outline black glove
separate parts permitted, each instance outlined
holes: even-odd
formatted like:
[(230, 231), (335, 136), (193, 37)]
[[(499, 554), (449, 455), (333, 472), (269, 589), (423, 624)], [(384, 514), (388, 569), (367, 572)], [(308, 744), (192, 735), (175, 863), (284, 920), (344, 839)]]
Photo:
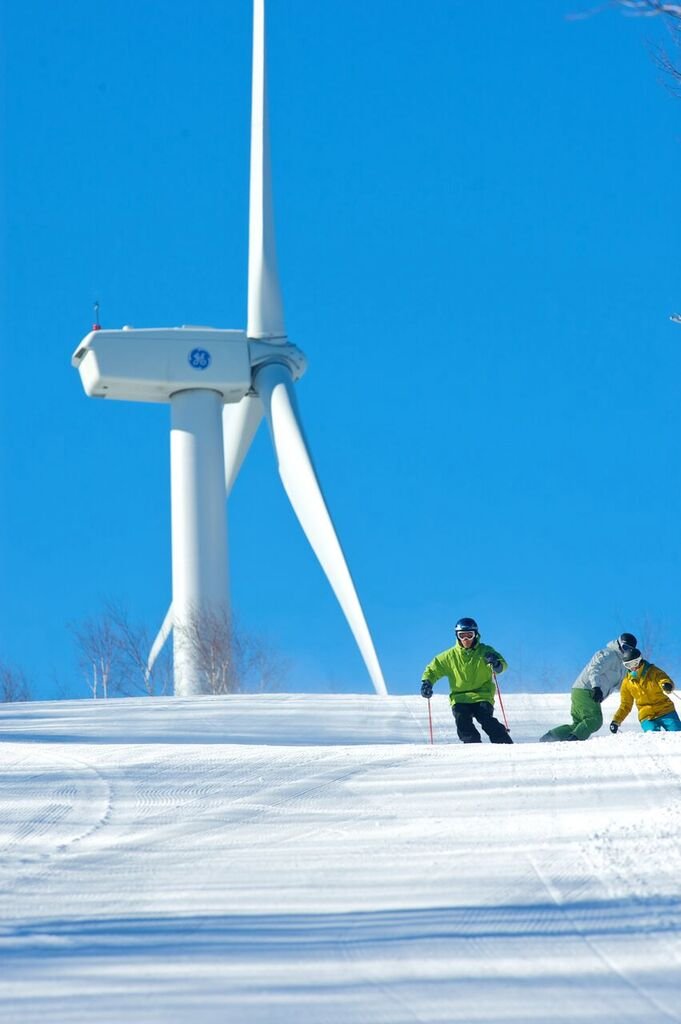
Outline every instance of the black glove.
[(421, 685), (421, 696), (428, 699), (432, 698), (433, 690), (433, 686), (431, 682), (427, 681), (423, 681)]
[(497, 655), (490, 652), (485, 655), (484, 658), (485, 661), (491, 668), (495, 673), (500, 673), (503, 668), (503, 664)]
[(603, 693), (601, 688), (597, 686), (592, 688), (592, 698), (597, 704), (601, 704), (603, 700)]
[(618, 732), (619, 727), (618, 723), (614, 722), (610, 722), (610, 731), (614, 734)]
[(662, 684), (662, 688), (667, 694), (671, 693), (674, 689), (674, 684), (669, 681)]

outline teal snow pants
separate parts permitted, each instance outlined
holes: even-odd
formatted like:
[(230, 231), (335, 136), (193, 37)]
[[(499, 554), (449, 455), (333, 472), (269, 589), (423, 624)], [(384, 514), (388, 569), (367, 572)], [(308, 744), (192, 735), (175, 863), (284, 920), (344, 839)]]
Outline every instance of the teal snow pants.
[(654, 719), (643, 720), (640, 724), (644, 731), (681, 731), (681, 720), (675, 710), (664, 715)]
[(600, 729), (603, 723), (603, 717), (600, 705), (593, 700), (591, 689), (573, 688), (571, 692), (571, 708), (572, 724), (559, 726), (552, 729), (546, 734), (546, 740), (566, 740), (572, 736), (579, 740), (585, 740)]

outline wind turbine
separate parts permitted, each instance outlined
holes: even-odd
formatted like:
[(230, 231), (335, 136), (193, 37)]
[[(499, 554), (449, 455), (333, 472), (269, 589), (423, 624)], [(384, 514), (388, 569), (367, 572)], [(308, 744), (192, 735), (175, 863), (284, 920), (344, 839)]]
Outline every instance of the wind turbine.
[(350, 572), (319, 484), (301, 424), (293, 386), (306, 370), (305, 356), (287, 339), (277, 266), (272, 199), (266, 93), (264, 0), (254, 0), (247, 331), (194, 327), (107, 330), (96, 324), (71, 357), (88, 396), (171, 404), (171, 477), (172, 603), (149, 655), (149, 670), (174, 626), (173, 663), (175, 695), (190, 696), (204, 692), (202, 669), (192, 645), (182, 642), (182, 626), (210, 615), (229, 614), (226, 501), (263, 416), (267, 419), (283, 485), (293, 508), (343, 610), (377, 694), (387, 694), (384, 678)]

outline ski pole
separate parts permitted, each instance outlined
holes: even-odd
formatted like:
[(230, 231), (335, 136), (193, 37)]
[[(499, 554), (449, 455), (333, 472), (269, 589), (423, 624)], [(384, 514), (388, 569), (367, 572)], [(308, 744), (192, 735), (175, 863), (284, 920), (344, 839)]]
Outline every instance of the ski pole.
[(498, 682), (497, 676), (494, 670), (492, 668), (492, 673), (496, 688), (496, 690), (503, 716), (506, 729), (510, 734), (510, 729), (504, 707), (500, 689)]
[(431, 704), (431, 700), (429, 697), (427, 702), (428, 706), (429, 722), (430, 736), (430, 740), (431, 744), (434, 744), (433, 733), (432, 721)]

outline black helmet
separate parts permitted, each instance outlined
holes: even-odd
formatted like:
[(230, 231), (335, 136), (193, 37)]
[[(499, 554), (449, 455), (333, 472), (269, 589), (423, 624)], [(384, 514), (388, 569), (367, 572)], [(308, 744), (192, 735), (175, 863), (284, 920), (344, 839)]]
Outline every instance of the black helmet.
[(628, 671), (632, 672), (637, 669), (642, 660), (641, 650), (635, 649), (627, 653), (623, 658), (624, 664)]
[(469, 617), (463, 617), (457, 621), (455, 628), (455, 632), (457, 635), (461, 632), (475, 631), (476, 639), (479, 635), (478, 625), (474, 619)]
[(622, 657), (625, 661), (631, 656), (631, 652), (637, 648), (637, 639), (633, 634), (627, 633), (621, 633), (617, 640), (618, 649)]

